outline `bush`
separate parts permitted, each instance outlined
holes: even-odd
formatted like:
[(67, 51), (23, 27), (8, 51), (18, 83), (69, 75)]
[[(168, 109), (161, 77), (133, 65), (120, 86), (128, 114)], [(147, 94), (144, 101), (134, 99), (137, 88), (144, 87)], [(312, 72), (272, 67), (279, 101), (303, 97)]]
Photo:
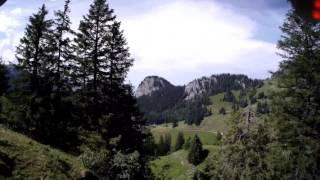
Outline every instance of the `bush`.
[(219, 114), (226, 115), (226, 110), (223, 106), (221, 109), (220, 107)]
[(80, 156), (80, 160), (81, 159), (85, 167), (91, 170), (96, 175), (101, 179), (138, 179), (142, 177), (142, 167), (140, 161), (140, 156), (139, 152), (135, 151), (133, 153), (125, 154), (118, 152), (112, 155), (109, 151), (104, 151), (96, 152), (88, 150)]
[(223, 140), (222, 139), (222, 133), (218, 131), (217, 134), (216, 139), (219, 141)]

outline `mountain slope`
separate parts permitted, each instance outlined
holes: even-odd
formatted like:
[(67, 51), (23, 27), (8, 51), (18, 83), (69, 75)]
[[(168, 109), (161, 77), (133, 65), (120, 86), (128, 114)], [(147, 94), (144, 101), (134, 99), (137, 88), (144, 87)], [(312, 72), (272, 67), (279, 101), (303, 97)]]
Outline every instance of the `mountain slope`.
[[(156, 142), (159, 143), (160, 136), (165, 136), (166, 134), (170, 134), (172, 138), (172, 142), (171, 146), (174, 147), (178, 132), (184, 133), (185, 139), (192, 137), (197, 134), (204, 146), (204, 149), (208, 149), (210, 153), (209, 154), (205, 161), (212, 159), (215, 155), (219, 156), (219, 152), (221, 152), (221, 147), (216, 137), (217, 132), (221, 132), (223, 136), (229, 130), (229, 124), (228, 122), (232, 115), (233, 109), (233, 103), (222, 101), (226, 92), (224, 92), (209, 97), (211, 103), (208, 107), (212, 113), (210, 116), (205, 117), (199, 126), (185, 124), (183, 121), (179, 122), (177, 127), (172, 128), (172, 123), (154, 126), (153, 125), (151, 131)], [(192, 179), (193, 175), (196, 170), (201, 170), (206, 162), (204, 162), (197, 166), (190, 165), (187, 160), (187, 151), (181, 150), (161, 157), (151, 162), (151, 169), (157, 178), (170, 179)], [(245, 98), (250, 99), (251, 93), (256, 100), (256, 102), (251, 104), (244, 108), (240, 107), (239, 111), (242, 112), (248, 108), (251, 108), (251, 110), (256, 111), (258, 101), (270, 100), (269, 98), (272, 93), (277, 90), (276, 79), (264, 81), (264, 85), (254, 90), (249, 90), (246, 94)], [(240, 90), (232, 91), (232, 92), (237, 100), (239, 100), (240, 94)], [(220, 114), (219, 111), (222, 107), (226, 109), (226, 114)], [(259, 94), (263, 92), (267, 96), (264, 98), (259, 98)], [(258, 120), (264, 117), (263, 113), (257, 115)]]
[(206, 107), (210, 104), (209, 96), (215, 95), (221, 93), (232, 90), (240, 90), (259, 87), (264, 83), (261, 80), (251, 79), (244, 75), (221, 74), (219, 75), (214, 75), (197, 79), (189, 83), (185, 86), (174, 86), (165, 79), (155, 76), (151, 76), (144, 79), (139, 86), (136, 92), (136, 96), (138, 101), (139, 106), (146, 118), (149, 124), (159, 124), (179, 121), (183, 120), (189, 124), (195, 124), (199, 125), (203, 118), (211, 114)]
[(83, 166), (80, 160), (75, 157), (41, 144), (22, 135), (6, 129), (0, 127), (0, 179), (12, 178), (13, 179), (31, 178), (40, 179), (77, 179), (84, 178), (88, 172)]

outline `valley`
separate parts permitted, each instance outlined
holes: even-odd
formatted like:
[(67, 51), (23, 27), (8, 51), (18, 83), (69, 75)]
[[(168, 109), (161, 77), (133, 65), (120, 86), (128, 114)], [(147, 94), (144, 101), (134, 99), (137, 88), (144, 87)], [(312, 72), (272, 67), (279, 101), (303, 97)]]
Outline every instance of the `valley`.
[[(171, 145), (171, 149), (174, 147), (179, 132), (183, 133), (185, 139), (192, 138), (196, 135), (198, 135), (205, 149), (209, 150), (209, 156), (205, 159), (209, 159), (219, 155), (221, 149), (222, 141), (217, 138), (217, 133), (221, 133), (223, 137), (228, 132), (229, 126), (229, 121), (233, 112), (233, 103), (223, 101), (223, 99), (225, 92), (209, 96), (210, 104), (206, 107), (213, 113), (209, 116), (205, 116), (200, 125), (188, 125), (183, 121), (179, 121), (176, 127), (173, 127), (173, 123), (169, 123), (157, 125), (150, 125), (151, 132), (156, 142), (159, 142), (160, 136), (165, 136), (166, 134), (170, 134), (172, 138)], [(183, 149), (176, 151), (172, 150), (169, 154), (164, 156), (161, 156), (151, 162), (151, 168), (154, 174), (161, 179), (191, 179), (196, 171), (201, 171), (205, 166), (207, 160), (196, 166), (190, 164), (187, 159), (188, 150)], [(242, 112), (251, 109), (256, 112), (257, 103), (263, 99), (259, 99), (258, 94), (264, 93), (268, 97), (275, 88), (276, 80), (265, 80), (263, 86), (256, 89), (256, 93), (254, 96), (258, 101), (238, 110)], [(239, 100), (240, 90), (233, 90), (232, 92), (235, 96), (237, 100)], [(219, 111), (222, 107), (226, 109), (226, 114), (220, 114)]]

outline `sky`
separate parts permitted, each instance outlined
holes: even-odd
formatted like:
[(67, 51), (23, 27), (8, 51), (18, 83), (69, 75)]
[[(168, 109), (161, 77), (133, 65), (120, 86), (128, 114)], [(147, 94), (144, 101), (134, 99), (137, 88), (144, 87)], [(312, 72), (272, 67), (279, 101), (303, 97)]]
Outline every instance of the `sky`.
[[(195, 79), (214, 74), (225, 73), (245, 74), (252, 78), (264, 79), (270, 77), (269, 71), (276, 71), (281, 58), (277, 54), (277, 42), (282, 34), (279, 28), (285, 19), (285, 15), (289, 8), (288, 0), (109, 0), (110, 7), (114, 9), (118, 19), (122, 22), (122, 27), (130, 49), (131, 56), (135, 59), (134, 65), (130, 70), (127, 80), (136, 87), (146, 76), (155, 75), (160, 76), (177, 85), (183, 85)], [(16, 62), (15, 55), (15, 50), (23, 34), (30, 15), (36, 12), (44, 2), (52, 15), (54, 10), (63, 8), (64, 0), (8, 0), (0, 9), (0, 54), (6, 62)], [(89, 7), (93, 0), (71, 0), (71, 10), (72, 28), (76, 30), (83, 15), (87, 14)]]

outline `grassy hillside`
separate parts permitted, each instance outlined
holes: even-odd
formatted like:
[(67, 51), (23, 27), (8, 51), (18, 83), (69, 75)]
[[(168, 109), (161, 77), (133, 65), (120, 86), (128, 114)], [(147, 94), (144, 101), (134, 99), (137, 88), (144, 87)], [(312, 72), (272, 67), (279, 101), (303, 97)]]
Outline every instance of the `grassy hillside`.
[(85, 174), (86, 170), (83, 166), (81, 162), (77, 158), (57, 150), (53, 149), (48, 146), (43, 145), (36, 142), (20, 134), (11, 131), (6, 129), (0, 128), (0, 179), (8, 178), (19, 179), (25, 178), (48, 179), (76, 179)]
[[(156, 142), (158, 142), (160, 136), (165, 134), (170, 133), (172, 137), (172, 147), (175, 143), (178, 132), (183, 132), (185, 137), (185, 138), (192, 137), (196, 134), (198, 135), (204, 146), (204, 148), (210, 150), (209, 157), (218, 152), (220, 148), (219, 144), (222, 143), (217, 141), (216, 136), (217, 132), (227, 133), (228, 127), (228, 120), (231, 116), (232, 110), (232, 103), (222, 101), (225, 93), (221, 93), (210, 97), (211, 105), (207, 107), (212, 111), (212, 115), (205, 117), (199, 126), (185, 124), (183, 121), (179, 122), (178, 127), (172, 129), (172, 124), (166, 124), (155, 126), (150, 130), (155, 138)], [(181, 151), (174, 152), (166, 156), (163, 156), (158, 159), (154, 160), (151, 164), (151, 168), (154, 174), (161, 179), (180, 179), (182, 180), (187, 179), (191, 179), (196, 169), (203, 168), (203, 163), (195, 167), (187, 161), (187, 150), (179, 150)], [(257, 89), (255, 97), (258, 98), (257, 95), (263, 91), (266, 96), (270, 96), (270, 93), (276, 89), (275, 81), (267, 80), (262, 87)], [(219, 114), (219, 111), (222, 107), (226, 109), (226, 115)], [(232, 91), (236, 98), (239, 98), (240, 91)], [(256, 109), (256, 103), (249, 105), (252, 109)], [(257, 102), (261, 100), (258, 99)]]
[[(174, 152), (169, 155), (165, 156), (163, 156), (153, 161), (152, 160), (151, 167), (152, 171), (156, 177), (160, 178), (161, 179), (184, 180), (191, 180), (195, 171), (198, 169), (202, 169), (205, 161), (200, 164), (197, 166), (195, 166), (191, 164), (187, 161), (187, 156), (188, 152), (185, 150), (179, 150), (181, 151)], [(204, 148), (205, 149), (209, 150), (209, 155), (207, 156), (212, 156), (219, 151), (220, 147), (219, 146), (209, 145), (205, 145)]]

